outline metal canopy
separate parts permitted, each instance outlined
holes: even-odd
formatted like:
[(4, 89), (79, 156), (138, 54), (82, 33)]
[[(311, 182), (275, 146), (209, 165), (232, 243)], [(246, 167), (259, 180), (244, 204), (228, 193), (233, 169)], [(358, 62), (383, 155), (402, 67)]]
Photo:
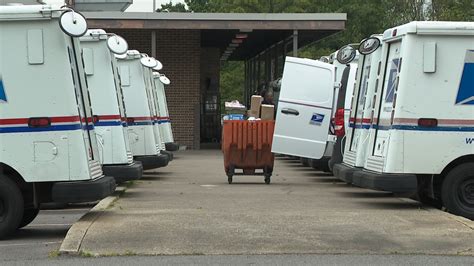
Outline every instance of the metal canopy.
[[(297, 41), (294, 49), (298, 48), (345, 29), (346, 13), (310, 13), (288, 14), (220, 13), (181, 13), (109, 12), (83, 12), (88, 20), (89, 28), (116, 29), (169, 29), (173, 30), (188, 29), (201, 30), (201, 47), (216, 47), (221, 49), (224, 60), (247, 60), (256, 56), (271, 47), (292, 38), (297, 32)], [(245, 36), (239, 40), (235, 40), (238, 35)]]

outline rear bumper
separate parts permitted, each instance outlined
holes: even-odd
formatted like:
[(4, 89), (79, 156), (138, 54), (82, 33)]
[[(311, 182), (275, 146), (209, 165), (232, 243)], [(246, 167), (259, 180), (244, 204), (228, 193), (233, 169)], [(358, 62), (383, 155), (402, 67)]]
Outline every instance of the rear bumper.
[(179, 145), (179, 144), (172, 142), (168, 142), (170, 143), (165, 143), (165, 147), (167, 151), (178, 151), (180, 146)]
[(172, 152), (161, 150), (160, 153), (164, 155), (168, 156), (168, 158), (170, 162), (173, 161), (174, 157), (174, 154)]
[(112, 194), (115, 190), (116, 184), (114, 178), (110, 176), (103, 176), (93, 180), (84, 181), (68, 182), (58, 182), (53, 184), (51, 192), (52, 200), (58, 203), (76, 203), (91, 202), (95, 201), (100, 200)]
[(109, 176), (113, 176), (117, 184), (118, 183), (122, 183), (128, 181), (141, 179), (143, 172), (143, 168), (142, 163), (138, 161), (134, 161), (133, 163), (126, 165), (103, 165), (103, 171), (105, 175)]
[(397, 193), (413, 193), (417, 191), (417, 179), (416, 175), (410, 174), (388, 174), (372, 172), (365, 170), (360, 171), (353, 172), (353, 178), (352, 183), (357, 186), (370, 189), (386, 191)]
[(345, 182), (349, 184), (353, 184), (353, 176), (355, 172), (362, 171), (362, 169), (360, 168), (354, 167), (341, 163), (333, 165), (333, 172), (334, 176)]
[(148, 170), (167, 166), (169, 162), (169, 158), (167, 155), (161, 154), (157, 154), (159, 155), (136, 156), (134, 159), (141, 162), (144, 170)]

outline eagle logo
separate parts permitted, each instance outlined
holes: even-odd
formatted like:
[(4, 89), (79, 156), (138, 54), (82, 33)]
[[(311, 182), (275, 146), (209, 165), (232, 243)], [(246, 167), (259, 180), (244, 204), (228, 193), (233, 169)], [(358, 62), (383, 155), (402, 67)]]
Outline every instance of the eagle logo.
[(474, 50), (467, 50), (466, 54), (463, 71), (460, 83), (456, 100), (456, 105), (474, 105)]

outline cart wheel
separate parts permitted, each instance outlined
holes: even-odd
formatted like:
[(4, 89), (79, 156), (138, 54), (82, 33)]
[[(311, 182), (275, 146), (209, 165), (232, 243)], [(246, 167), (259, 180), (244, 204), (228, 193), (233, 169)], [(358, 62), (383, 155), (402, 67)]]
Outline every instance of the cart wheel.
[(265, 182), (266, 184), (270, 184), (271, 181), (270, 177), (265, 177)]
[(229, 176), (228, 179), (228, 183), (231, 184), (232, 184), (233, 180), (233, 177)]

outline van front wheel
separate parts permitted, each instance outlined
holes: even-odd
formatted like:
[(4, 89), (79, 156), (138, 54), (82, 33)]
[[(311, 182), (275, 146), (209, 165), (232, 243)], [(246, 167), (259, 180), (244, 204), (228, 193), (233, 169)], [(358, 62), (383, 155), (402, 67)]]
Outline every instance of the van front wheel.
[(465, 163), (456, 167), (449, 172), (443, 182), (442, 189), (442, 197), (443, 203), (447, 210), (452, 213), (458, 215), (463, 216), (470, 219), (474, 219), (474, 163)]
[(16, 231), (19, 226), (21, 221), (23, 217), (24, 206), (23, 197), (20, 190), (15, 183), (6, 177), (0, 174), (0, 240), (10, 235)]

